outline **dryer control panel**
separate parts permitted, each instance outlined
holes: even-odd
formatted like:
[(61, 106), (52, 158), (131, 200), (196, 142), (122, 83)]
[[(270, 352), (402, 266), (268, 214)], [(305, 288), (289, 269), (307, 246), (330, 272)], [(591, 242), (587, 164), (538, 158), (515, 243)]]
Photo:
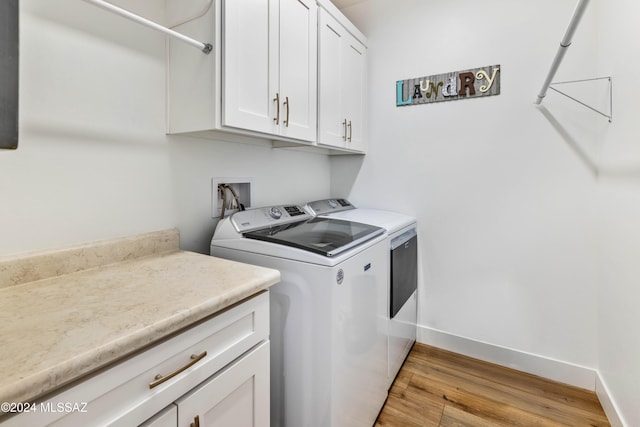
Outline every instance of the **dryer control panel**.
[(326, 199), (324, 200), (320, 200), (308, 203), (307, 206), (308, 210), (314, 215), (317, 216), (346, 210), (355, 209), (355, 207), (348, 200), (344, 199)]
[(234, 213), (231, 217), (231, 221), (234, 227), (239, 233), (243, 233), (259, 229), (267, 228), (310, 219), (314, 218), (300, 206), (294, 205), (282, 205), (278, 206), (265, 207), (247, 210)]

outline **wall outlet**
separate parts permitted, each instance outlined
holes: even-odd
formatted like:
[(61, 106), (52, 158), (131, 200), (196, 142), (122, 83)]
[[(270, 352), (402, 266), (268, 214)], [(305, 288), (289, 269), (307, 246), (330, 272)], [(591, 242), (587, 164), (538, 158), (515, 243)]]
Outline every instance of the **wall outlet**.
[[(223, 196), (220, 186), (223, 185), (227, 185), (231, 187), (238, 196), (241, 204), (247, 209), (251, 206), (251, 188), (252, 180), (249, 178), (212, 178), (212, 186), (211, 190), (212, 194), (212, 218), (219, 218), (222, 210)], [(239, 209), (230, 206), (233, 196), (231, 191), (227, 190), (226, 195), (227, 204), (224, 215), (226, 217)]]

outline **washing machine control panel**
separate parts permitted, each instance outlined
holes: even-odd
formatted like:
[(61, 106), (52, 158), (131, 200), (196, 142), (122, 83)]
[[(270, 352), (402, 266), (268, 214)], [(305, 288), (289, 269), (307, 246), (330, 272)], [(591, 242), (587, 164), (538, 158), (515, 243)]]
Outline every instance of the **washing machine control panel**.
[(269, 215), (274, 219), (280, 219), (282, 216), (282, 212), (279, 208), (275, 207), (273, 207), (269, 209)]
[(247, 232), (259, 229), (272, 227), (313, 218), (309, 213), (305, 211), (303, 207), (295, 205), (282, 205), (278, 206), (265, 207), (236, 212), (231, 217), (231, 221), (237, 231), (241, 233)]

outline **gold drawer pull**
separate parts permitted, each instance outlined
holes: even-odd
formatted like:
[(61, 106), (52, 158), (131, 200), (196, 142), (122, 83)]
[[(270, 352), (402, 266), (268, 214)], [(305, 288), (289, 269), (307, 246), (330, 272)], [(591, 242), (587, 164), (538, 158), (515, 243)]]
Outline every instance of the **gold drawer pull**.
[(199, 416), (195, 416), (194, 418), (194, 422), (190, 423), (190, 427), (200, 427)]
[(170, 379), (181, 373), (187, 369), (194, 365), (205, 357), (206, 357), (207, 353), (205, 350), (204, 352), (198, 355), (194, 354), (190, 356), (191, 361), (189, 363), (173, 372), (165, 376), (159, 374), (155, 376), (155, 380), (149, 384), (149, 388), (152, 389)]

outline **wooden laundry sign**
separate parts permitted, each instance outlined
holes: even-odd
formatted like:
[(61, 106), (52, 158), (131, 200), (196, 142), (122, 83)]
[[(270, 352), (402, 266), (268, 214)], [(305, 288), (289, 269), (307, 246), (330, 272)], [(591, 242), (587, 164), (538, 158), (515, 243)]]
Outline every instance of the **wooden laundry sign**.
[(402, 106), (415, 105), (445, 101), (495, 95), (500, 95), (500, 65), (490, 66), (411, 79), (396, 82), (396, 106)]

